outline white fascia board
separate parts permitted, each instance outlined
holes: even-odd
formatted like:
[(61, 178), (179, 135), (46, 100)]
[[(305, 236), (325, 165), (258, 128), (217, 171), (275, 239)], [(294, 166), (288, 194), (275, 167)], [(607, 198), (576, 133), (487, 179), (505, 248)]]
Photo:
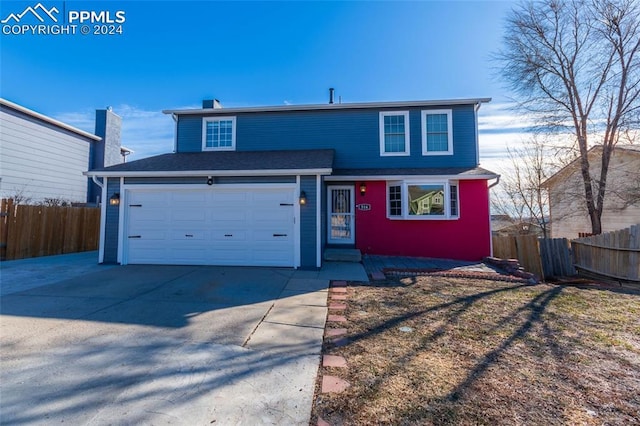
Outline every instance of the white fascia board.
[(419, 101), (372, 102), (360, 103), (354, 103), (291, 105), (252, 107), (222, 108), (191, 109), (175, 110), (163, 110), (163, 114), (186, 115), (221, 115), (246, 112), (266, 112), (289, 111), (328, 110), (376, 108), (376, 109), (385, 108), (418, 107), (444, 106), (465, 105), (476, 105), (490, 102), (492, 98), (472, 98), (468, 99), (427, 100)]
[(330, 175), (333, 169), (276, 169), (274, 170), (216, 170), (178, 171), (91, 171), (83, 172), (85, 176), (114, 177), (182, 177), (205, 176), (272, 176), (295, 175)]
[(54, 119), (26, 108), (2, 98), (0, 98), (0, 105), (3, 105), (9, 108), (42, 121), (60, 128), (64, 129), (82, 136), (99, 142), (102, 138), (94, 134), (89, 133)]
[(374, 176), (370, 175), (362, 176), (355, 175), (345, 176), (340, 176), (334, 175), (325, 177), (325, 181), (348, 181), (352, 180), (365, 181), (399, 180), (439, 180), (443, 179), (460, 180), (488, 180), (497, 178), (500, 175), (492, 174), (485, 175), (384, 175)]

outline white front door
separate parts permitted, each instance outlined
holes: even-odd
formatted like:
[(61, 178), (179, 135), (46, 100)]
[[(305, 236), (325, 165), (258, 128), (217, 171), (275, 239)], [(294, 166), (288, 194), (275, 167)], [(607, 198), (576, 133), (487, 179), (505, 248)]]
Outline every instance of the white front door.
[(355, 244), (355, 238), (354, 191), (354, 186), (329, 186), (327, 198), (328, 212), (328, 244)]

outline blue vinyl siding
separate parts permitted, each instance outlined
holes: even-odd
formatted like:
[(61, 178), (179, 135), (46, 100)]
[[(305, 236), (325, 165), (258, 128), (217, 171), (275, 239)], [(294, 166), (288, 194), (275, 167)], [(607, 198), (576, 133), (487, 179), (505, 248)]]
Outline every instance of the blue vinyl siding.
[(181, 116), (178, 121), (177, 128), (177, 152), (202, 152), (202, 142), (203, 120), (201, 116)]
[[(236, 151), (245, 151), (307, 149), (319, 149), (332, 148), (336, 150), (334, 169), (383, 168), (473, 167), (477, 166), (475, 113), (473, 105), (452, 106), (454, 155), (445, 157), (426, 157), (422, 155), (421, 114), (422, 108), (409, 108), (410, 122), (410, 156), (392, 157), (380, 157), (379, 110), (373, 109), (321, 111), (294, 111), (233, 114), (237, 118), (236, 141)], [(180, 116), (178, 126), (178, 152), (199, 152), (202, 147), (202, 116)], [(436, 109), (449, 108), (445, 105), (423, 109)]]
[(316, 221), (317, 203), (316, 176), (301, 176), (301, 191), (305, 191), (307, 199), (307, 203), (300, 207), (300, 234), (301, 268), (317, 268), (317, 225)]
[(105, 228), (104, 255), (103, 263), (110, 264), (117, 263), (119, 216), (119, 206), (111, 206), (108, 201), (113, 194), (117, 193), (121, 193), (120, 186), (120, 178), (111, 178), (106, 180), (107, 182), (106, 207)]

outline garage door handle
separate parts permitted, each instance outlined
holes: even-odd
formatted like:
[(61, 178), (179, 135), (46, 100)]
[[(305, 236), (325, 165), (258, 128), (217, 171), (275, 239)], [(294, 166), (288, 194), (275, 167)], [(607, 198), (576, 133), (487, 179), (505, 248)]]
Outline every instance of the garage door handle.
[(193, 234), (185, 234), (185, 237), (193, 237)]
[(231, 237), (234, 235), (232, 234), (226, 234), (223, 236), (227, 237)]
[(291, 203), (280, 203), (280, 206), (292, 206), (295, 204)]
[(142, 207), (142, 204), (130, 204), (129, 207)]
[(285, 237), (288, 235), (286, 234), (273, 234), (273, 237)]
[(135, 235), (131, 236), (128, 236), (129, 239), (140, 239), (141, 237), (141, 235)]

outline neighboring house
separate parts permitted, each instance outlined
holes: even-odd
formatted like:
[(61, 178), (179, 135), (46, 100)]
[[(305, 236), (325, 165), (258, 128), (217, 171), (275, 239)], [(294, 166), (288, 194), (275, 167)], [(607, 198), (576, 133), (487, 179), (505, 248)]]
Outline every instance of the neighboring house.
[(104, 206), (99, 262), (129, 264), (197, 264), (274, 266), (319, 268), (326, 247), (356, 248), (367, 254), (419, 256), (478, 260), (491, 254), (491, 238), (488, 182), (498, 175), (478, 167), (477, 109), (490, 99), (460, 100), (363, 103), (231, 108), (223, 108), (215, 101), (204, 101), (202, 109), (163, 111), (176, 121), (175, 152), (92, 171), (86, 174), (103, 180), (103, 198), (112, 201)]
[(543, 228), (533, 219), (524, 218), (519, 220), (512, 218), (508, 215), (504, 215), (491, 215), (492, 229), (492, 234), (495, 236), (510, 236), (531, 235), (535, 235), (543, 238), (544, 234)]
[[(640, 145), (617, 145), (612, 155), (608, 171), (605, 201), (602, 217), (602, 233), (625, 228), (640, 223)], [(555, 238), (577, 238), (580, 233), (590, 233), (592, 229), (586, 207), (583, 182), (578, 158), (547, 180), (542, 185), (549, 190), (551, 236)], [(600, 162), (602, 150), (602, 146), (596, 146), (587, 151), (592, 175), (598, 179), (600, 172)], [(594, 193), (598, 189), (594, 187)]]
[[(96, 134), (89, 133), (16, 104), (4, 99), (0, 98), (0, 196), (4, 198), (14, 198), (35, 203), (50, 201), (77, 203), (96, 202), (87, 179), (83, 174), (88, 168), (97, 168), (122, 162), (120, 139), (120, 118), (110, 111), (98, 109), (96, 123)], [(111, 124), (107, 132), (106, 121)]]

